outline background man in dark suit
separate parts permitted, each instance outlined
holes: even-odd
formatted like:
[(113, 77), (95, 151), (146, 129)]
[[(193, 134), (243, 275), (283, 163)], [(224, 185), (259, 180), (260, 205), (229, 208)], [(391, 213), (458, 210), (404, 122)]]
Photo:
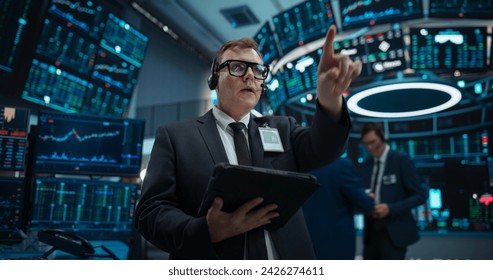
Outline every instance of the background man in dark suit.
[(365, 192), (365, 188), (356, 172), (353, 162), (349, 159), (340, 157), (334, 162), (310, 172), (316, 176), (321, 186), (307, 201), (303, 206), (303, 210), (307, 225), (313, 242), (316, 255), (318, 259), (337, 260), (354, 260), (356, 248), (356, 233), (354, 225), (354, 214), (357, 209), (369, 214), (372, 212), (374, 205), (373, 199)]
[(363, 255), (364, 259), (404, 259), (408, 246), (419, 240), (419, 233), (411, 210), (425, 202), (427, 197), (425, 191), (422, 187), (414, 164), (406, 153), (390, 150), (385, 140), (383, 129), (377, 123), (366, 123), (361, 131), (362, 142), (366, 145), (371, 156), (363, 162), (360, 169), (363, 183), (369, 188), (375, 199), (375, 208), (371, 217), (365, 219), (364, 251)]
[[(215, 164), (221, 162), (238, 163), (240, 158), (235, 143), (230, 123), (242, 123), (247, 127), (242, 131), (248, 142), (252, 165), (276, 169), (305, 172), (332, 161), (342, 153), (350, 127), (350, 119), (341, 94), (361, 71), (361, 63), (352, 61), (346, 55), (334, 54), (333, 45), (336, 30), (334, 25), (328, 30), (318, 71), (317, 92), (317, 108), (311, 128), (301, 128), (292, 117), (273, 116), (254, 118), (250, 113), (259, 100), (269, 68), (264, 66), (255, 42), (249, 38), (232, 41), (223, 45), (217, 53), (212, 66), (209, 87), (217, 91), (218, 104), (203, 116), (196, 119), (161, 126), (158, 130), (143, 184), (143, 192), (135, 213), (135, 224), (140, 233), (153, 244), (170, 253), (170, 258), (193, 259), (250, 259), (254, 258), (279, 259), (310, 259), (315, 257), (301, 210), (290, 219), (285, 226), (275, 231), (263, 232), (263, 247), (250, 249), (251, 242), (245, 237), (278, 216), (275, 205), (271, 204), (251, 211), (263, 201), (260, 197), (247, 202), (232, 213), (222, 211), (223, 202), (221, 198), (216, 198), (205, 217), (196, 216)], [(260, 127), (270, 128), (278, 132), (283, 152), (264, 150), (259, 132)]]

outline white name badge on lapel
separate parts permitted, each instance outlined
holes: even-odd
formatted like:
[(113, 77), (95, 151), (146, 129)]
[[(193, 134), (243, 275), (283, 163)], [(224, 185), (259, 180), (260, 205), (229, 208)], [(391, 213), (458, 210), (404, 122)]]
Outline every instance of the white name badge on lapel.
[(264, 151), (273, 152), (284, 152), (283, 146), (277, 128), (263, 127), (259, 127), (259, 131), (261, 138)]
[(389, 175), (383, 176), (382, 180), (384, 185), (387, 185), (394, 184), (398, 181), (397, 180), (396, 174), (393, 174)]

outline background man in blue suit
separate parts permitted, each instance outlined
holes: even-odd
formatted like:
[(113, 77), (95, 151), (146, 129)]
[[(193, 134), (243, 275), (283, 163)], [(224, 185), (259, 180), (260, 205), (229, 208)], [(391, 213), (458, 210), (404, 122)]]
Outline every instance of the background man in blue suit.
[(353, 163), (350, 159), (341, 157), (332, 163), (309, 172), (316, 176), (321, 186), (321, 188), (315, 192), (305, 204), (303, 208), (306, 222), (313, 242), (316, 255), (318, 259), (337, 260), (354, 260), (356, 247), (356, 233), (354, 225), (354, 218), (355, 208), (371, 215), (374, 205), (373, 199), (366, 194), (364, 185), (361, 182), (357, 174)]
[(363, 183), (370, 188), (376, 203), (372, 216), (365, 219), (364, 251), (363, 255), (364, 259), (404, 259), (408, 246), (419, 240), (419, 233), (411, 210), (425, 202), (427, 197), (425, 191), (422, 187), (415, 166), (407, 154), (397, 151), (390, 150), (385, 140), (383, 129), (377, 123), (366, 123), (361, 131), (362, 142), (366, 145), (371, 156), (362, 163), (360, 170)]

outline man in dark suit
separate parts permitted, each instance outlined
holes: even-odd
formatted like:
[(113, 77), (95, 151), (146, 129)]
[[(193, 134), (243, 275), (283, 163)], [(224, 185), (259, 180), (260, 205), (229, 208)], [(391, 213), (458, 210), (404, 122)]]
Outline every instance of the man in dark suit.
[(310, 172), (316, 176), (321, 186), (307, 201), (303, 206), (303, 210), (307, 225), (313, 242), (316, 255), (318, 259), (333, 260), (354, 260), (356, 251), (356, 231), (354, 225), (354, 215), (356, 211), (371, 214), (374, 206), (373, 199), (365, 192), (365, 188), (356, 172), (353, 162), (349, 159), (340, 157), (334, 162)]
[[(251, 165), (283, 170), (305, 172), (334, 160), (342, 153), (350, 127), (350, 120), (342, 95), (352, 80), (361, 72), (361, 63), (352, 61), (346, 55), (334, 54), (333, 45), (336, 30), (334, 25), (328, 30), (318, 71), (316, 112), (311, 128), (301, 128), (292, 117), (271, 116), (258, 118), (253, 117), (250, 112), (258, 102), (269, 70), (263, 63), (255, 42), (248, 38), (228, 42), (221, 47), (214, 60), (209, 81), (209, 88), (217, 90), (218, 104), (203, 116), (196, 119), (165, 125), (158, 128), (142, 188), (142, 195), (135, 212), (135, 224), (139, 232), (150, 242), (169, 253), (173, 259), (310, 259), (315, 257), (301, 210), (297, 212), (284, 227), (274, 231), (262, 231), (260, 247), (255, 247), (248, 237), (280, 214), (276, 212), (277, 205), (271, 204), (252, 210), (263, 202), (261, 197), (247, 202), (231, 213), (222, 211), (223, 201), (218, 197), (214, 200), (205, 217), (197, 215), (202, 199), (215, 164), (222, 162), (237, 163), (243, 161), (245, 156), (237, 150), (236, 134), (232, 128), (246, 136)], [(282, 150), (265, 148), (260, 135), (262, 128), (269, 128), (277, 138)], [(235, 129), (242, 122), (246, 128)]]
[(364, 251), (363, 255), (364, 259), (404, 259), (408, 246), (418, 241), (419, 237), (418, 229), (411, 210), (425, 202), (427, 198), (425, 191), (422, 187), (414, 164), (406, 153), (390, 150), (385, 140), (383, 129), (377, 123), (365, 123), (361, 132), (362, 142), (366, 145), (371, 156), (363, 162), (360, 169), (363, 183), (370, 189), (376, 203), (372, 216), (365, 219)]

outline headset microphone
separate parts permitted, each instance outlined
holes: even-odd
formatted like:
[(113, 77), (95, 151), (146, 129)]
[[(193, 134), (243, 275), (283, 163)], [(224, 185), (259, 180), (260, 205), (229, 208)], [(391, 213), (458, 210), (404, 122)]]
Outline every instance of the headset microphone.
[(262, 89), (261, 94), (265, 94), (268, 89), (268, 86), (264, 83), (261, 84)]

